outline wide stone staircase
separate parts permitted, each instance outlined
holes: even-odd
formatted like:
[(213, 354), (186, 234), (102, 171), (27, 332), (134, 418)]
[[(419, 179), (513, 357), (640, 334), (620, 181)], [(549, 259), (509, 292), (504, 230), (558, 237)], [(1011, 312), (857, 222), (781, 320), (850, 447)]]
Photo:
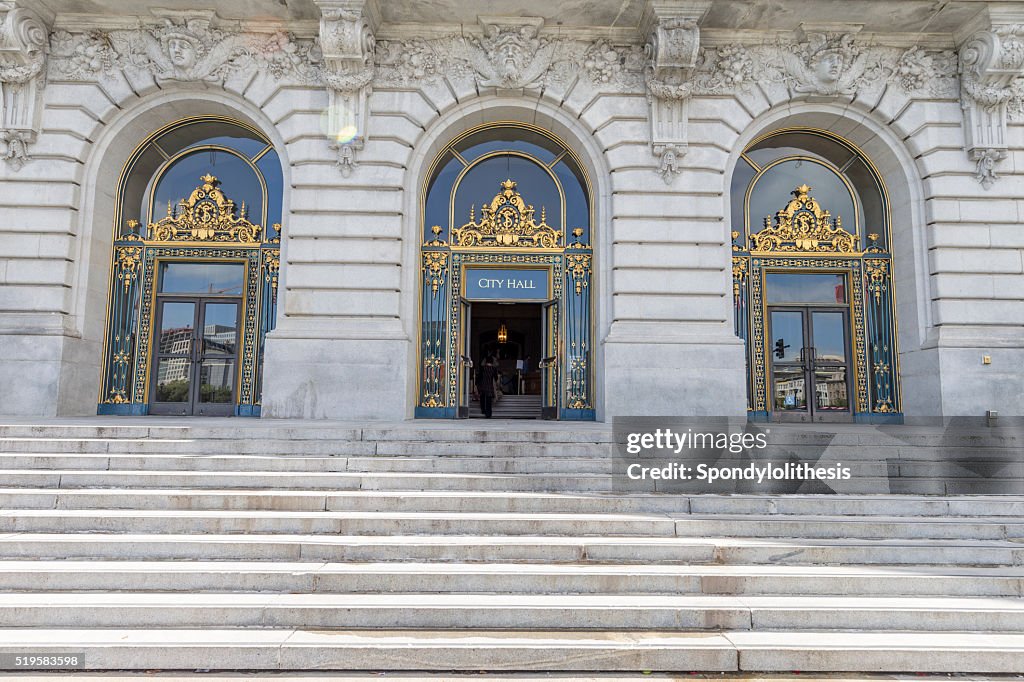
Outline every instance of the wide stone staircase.
[[(1024, 496), (626, 494), (614, 492), (609, 426), (525, 423), (348, 425), (230, 420), (92, 420), (0, 425), (0, 652), (84, 653), (86, 669), (270, 670), (853, 671), (1014, 673), (1024, 669)], [(848, 427), (837, 446), (853, 453), (884, 448), (928, 489), (944, 462), (922, 465), (923, 452), (950, 453), (948, 438), (924, 430), (899, 448), (867, 427)], [(1012, 436), (985, 450), (1006, 465), (1024, 444)], [(790, 437), (798, 444), (806, 431), (793, 427)], [(1005, 475), (1022, 476), (1019, 463)]]

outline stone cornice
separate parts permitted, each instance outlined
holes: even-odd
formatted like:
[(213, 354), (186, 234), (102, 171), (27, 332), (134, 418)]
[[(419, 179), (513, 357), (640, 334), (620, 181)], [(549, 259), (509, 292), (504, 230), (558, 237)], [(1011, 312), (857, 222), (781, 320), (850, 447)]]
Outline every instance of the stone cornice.
[[(153, 14), (143, 15), (110, 15), (79, 13), (62, 13), (57, 15), (52, 23), (53, 29), (72, 32), (136, 30), (142, 27), (156, 27), (162, 23), (161, 18)], [(214, 16), (212, 22), (213, 26), (225, 31), (248, 33), (272, 33), (281, 32), (290, 33), (300, 38), (312, 38), (318, 35), (319, 23), (315, 21), (241, 20), (227, 20)], [(184, 16), (193, 16), (204, 13), (201, 9), (197, 12), (177, 12)]]
[[(856, 37), (858, 42), (865, 45), (903, 49), (918, 47), (927, 50), (953, 50), (956, 46), (954, 35), (947, 33), (893, 33), (857, 32)], [(797, 32), (788, 30), (767, 31), (759, 30), (732, 30), (709, 28), (701, 28), (701, 45), (707, 47), (714, 47), (730, 44), (740, 44), (751, 46), (770, 44), (794, 43), (800, 40)]]
[[(478, 22), (459, 24), (406, 24), (388, 23), (381, 25), (375, 34), (379, 40), (399, 41), (417, 38), (430, 39), (454, 35), (470, 35), (478, 37), (485, 35), (483, 29)], [(604, 39), (616, 44), (643, 44), (643, 39), (637, 28), (627, 27), (571, 27), (546, 24), (539, 29), (539, 34), (542, 38), (555, 40), (562, 39), (573, 41), (590, 42), (600, 39)]]

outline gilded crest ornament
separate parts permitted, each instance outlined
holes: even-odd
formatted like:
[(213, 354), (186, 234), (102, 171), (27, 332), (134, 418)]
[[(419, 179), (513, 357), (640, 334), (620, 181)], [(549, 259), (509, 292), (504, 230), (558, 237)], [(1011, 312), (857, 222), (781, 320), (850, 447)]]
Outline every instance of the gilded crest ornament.
[(200, 178), (202, 184), (193, 190), (189, 198), (180, 200), (176, 208), (172, 208), (169, 201), (167, 216), (159, 221), (148, 226), (152, 240), (163, 242), (195, 241), (200, 242), (236, 242), (246, 244), (255, 243), (261, 240), (263, 228), (247, 220), (244, 201), (236, 216), (235, 204), (218, 187), (220, 180), (208, 173)]
[(471, 207), (469, 222), (452, 231), (452, 245), (463, 247), (488, 247), (559, 248), (563, 238), (563, 232), (546, 224), (546, 208), (541, 207), (541, 218), (539, 223), (534, 220), (535, 210), (533, 206), (526, 204), (522, 196), (516, 189), (517, 183), (511, 179), (501, 182), (501, 190), (489, 203), (482, 206), (482, 217), (478, 223), (475, 218), (475, 207)]
[(817, 201), (808, 194), (812, 188), (805, 184), (796, 188), (792, 193), (795, 198), (783, 209), (776, 213), (774, 220), (770, 217), (765, 218), (764, 230), (750, 236), (751, 252), (845, 253), (853, 255), (858, 253), (856, 236), (843, 229), (840, 216), (833, 218), (828, 210), (823, 210)]

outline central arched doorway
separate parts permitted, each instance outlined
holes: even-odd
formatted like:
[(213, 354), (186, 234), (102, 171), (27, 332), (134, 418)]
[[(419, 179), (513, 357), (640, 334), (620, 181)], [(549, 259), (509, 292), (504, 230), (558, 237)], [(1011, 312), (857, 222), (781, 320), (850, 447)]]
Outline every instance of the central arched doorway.
[(457, 136), (436, 156), (428, 171), (422, 196), (419, 372), (416, 416), (424, 418), (461, 418), (476, 413), (475, 376), (484, 358), (494, 356), (499, 368), (499, 392), (519, 406), (513, 416), (555, 419), (594, 420), (591, 282), (593, 262), (591, 243), (593, 204), (589, 178), (575, 153), (554, 134), (526, 124), (507, 122), (485, 125)]

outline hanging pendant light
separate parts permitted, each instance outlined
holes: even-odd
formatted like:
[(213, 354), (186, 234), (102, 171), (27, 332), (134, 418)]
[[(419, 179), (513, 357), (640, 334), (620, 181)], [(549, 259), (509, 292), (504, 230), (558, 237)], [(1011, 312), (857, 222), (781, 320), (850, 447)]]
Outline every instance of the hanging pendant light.
[(497, 335), (497, 339), (499, 343), (503, 344), (507, 342), (508, 337), (508, 333), (507, 326), (503, 323), (501, 323), (498, 330)]

